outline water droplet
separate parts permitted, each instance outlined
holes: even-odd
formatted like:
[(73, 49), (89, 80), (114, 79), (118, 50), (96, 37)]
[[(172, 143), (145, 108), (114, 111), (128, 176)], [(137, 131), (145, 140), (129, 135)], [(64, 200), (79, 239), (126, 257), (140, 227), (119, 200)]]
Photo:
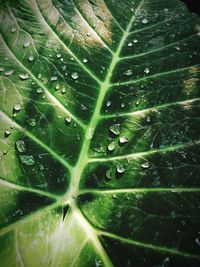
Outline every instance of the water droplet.
[(119, 139), (120, 144), (124, 144), (128, 142), (128, 138), (125, 136), (121, 136)]
[(112, 196), (114, 199), (118, 199), (117, 194), (113, 194)]
[(65, 118), (65, 122), (68, 123), (69, 123), (73, 120), (72, 119), (70, 116), (66, 116)]
[(177, 51), (181, 51), (181, 48), (179, 46), (175, 46), (175, 48)]
[(149, 74), (147, 73), (151, 73), (150, 72), (149, 68), (145, 68), (144, 71), (144, 73)]
[(88, 61), (85, 57), (83, 60), (84, 63), (87, 63)]
[(50, 81), (57, 81), (58, 79), (58, 77), (56, 76), (54, 76), (50, 78)]
[(4, 149), (3, 154), (6, 155), (7, 153), (6, 149), (5, 151)]
[(37, 88), (37, 90), (36, 90), (38, 94), (41, 94), (45, 91), (41, 88)]
[(14, 72), (13, 68), (12, 70), (7, 71), (3, 74), (6, 76), (11, 76)]
[(151, 164), (149, 162), (145, 162), (141, 164), (141, 166), (143, 169), (147, 169), (151, 167)]
[(6, 137), (10, 136), (11, 132), (10, 130), (6, 130), (4, 133), (5, 138)]
[(131, 8), (131, 11), (134, 12), (135, 12), (134, 8)]
[(27, 73), (23, 73), (19, 75), (19, 77), (21, 80), (25, 80), (29, 79), (29, 75)]
[(14, 143), (16, 144), (16, 148), (18, 151), (18, 152), (22, 153), (26, 151), (26, 146), (24, 141), (22, 140), (18, 140)]
[(149, 124), (151, 121), (151, 117), (148, 116), (146, 119), (146, 120)]
[(116, 143), (114, 141), (112, 142), (108, 145), (108, 149), (109, 151), (113, 151), (115, 149), (116, 145)]
[(106, 176), (108, 179), (112, 179), (111, 171), (109, 170), (107, 171), (106, 172)]
[(111, 105), (111, 101), (107, 101), (106, 104), (107, 108), (108, 107)]
[(176, 212), (174, 211), (171, 212), (171, 217), (174, 218), (176, 217)]
[(34, 58), (31, 54), (31, 57), (30, 55), (28, 59), (31, 63), (34, 59)]
[(85, 111), (86, 109), (87, 111), (87, 107), (85, 105), (81, 104), (81, 110)]
[(34, 165), (35, 164), (35, 160), (34, 160), (33, 156), (29, 155), (20, 155), (19, 157), (22, 164), (29, 166)]
[(59, 54), (61, 53), (57, 54), (57, 58), (61, 58), (61, 54)]
[(130, 42), (128, 43), (128, 47), (130, 47), (134, 44), (131, 42)]
[(30, 41), (25, 41), (23, 45), (24, 48), (28, 48), (30, 45)]
[(71, 77), (75, 80), (79, 78), (79, 74), (77, 72), (73, 72), (71, 75)]
[(4, 68), (2, 67), (0, 67), (0, 72), (3, 72), (4, 70)]
[(88, 32), (87, 35), (88, 37), (92, 34)]
[(15, 112), (19, 112), (21, 109), (21, 105), (19, 104), (15, 104), (13, 108), (13, 109)]
[(198, 237), (195, 239), (195, 241), (200, 247), (200, 241)]
[(66, 89), (63, 87), (61, 91), (63, 95), (64, 94), (66, 93)]
[(136, 43), (139, 41), (136, 39), (134, 39), (133, 42)]
[(131, 71), (130, 69), (126, 71), (125, 74), (125, 75), (129, 76), (133, 74), (132, 69)]
[(118, 166), (117, 164), (117, 172), (121, 174), (125, 172), (125, 169), (123, 165), (119, 164)]
[(29, 118), (27, 121), (28, 125), (32, 127), (35, 127), (36, 125), (37, 124), (35, 119), (33, 118)]
[(147, 24), (149, 21), (147, 19), (143, 19), (142, 22), (143, 24)]
[(16, 27), (12, 27), (11, 29), (11, 33), (17, 32), (16, 31)]
[(125, 106), (125, 104), (123, 103), (121, 103), (121, 107), (124, 108)]
[(60, 86), (58, 83), (55, 88), (57, 90), (59, 90)]
[(110, 131), (116, 135), (119, 135), (120, 133), (120, 124), (114, 124), (110, 126), (109, 129)]

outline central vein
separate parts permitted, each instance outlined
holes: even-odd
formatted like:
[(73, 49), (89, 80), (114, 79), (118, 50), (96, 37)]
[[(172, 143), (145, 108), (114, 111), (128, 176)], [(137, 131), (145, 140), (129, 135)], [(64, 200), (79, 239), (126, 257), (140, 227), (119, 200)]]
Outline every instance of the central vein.
[(67, 195), (67, 201), (70, 202), (72, 201), (74, 197), (78, 195), (79, 184), (83, 171), (86, 166), (88, 162), (88, 154), (91, 142), (92, 136), (95, 132), (98, 123), (101, 117), (101, 111), (105, 96), (107, 92), (110, 87), (113, 74), (115, 68), (120, 58), (120, 53), (129, 33), (133, 22), (135, 18), (135, 16), (133, 16), (127, 28), (124, 32), (118, 47), (116, 51), (113, 55), (112, 60), (108, 69), (105, 80), (101, 83), (100, 87), (100, 91), (95, 108), (95, 109), (90, 122), (86, 130), (86, 133), (84, 141), (81, 149), (79, 158), (76, 165), (73, 170), (72, 172), (72, 176), (70, 188), (70, 192)]

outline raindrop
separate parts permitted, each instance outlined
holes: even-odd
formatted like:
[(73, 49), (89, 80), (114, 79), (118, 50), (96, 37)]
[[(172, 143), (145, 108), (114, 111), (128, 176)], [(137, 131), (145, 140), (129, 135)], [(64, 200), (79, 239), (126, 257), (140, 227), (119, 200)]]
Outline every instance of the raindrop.
[(34, 160), (33, 156), (29, 155), (20, 155), (19, 157), (22, 164), (29, 166), (34, 165), (35, 164), (35, 160)]
[(85, 57), (83, 60), (84, 63), (87, 63), (88, 61)]
[(151, 73), (150, 72), (149, 68), (145, 68), (144, 71), (144, 73), (149, 74), (147, 73)]
[(200, 247), (200, 241), (198, 237), (195, 239), (195, 241)]
[(6, 130), (4, 133), (5, 138), (6, 137), (10, 136), (11, 132), (10, 130)]
[(176, 217), (176, 212), (174, 211), (171, 212), (171, 217), (174, 218)]
[(106, 170), (106, 176), (108, 179), (112, 179), (111, 172), (109, 169), (107, 172)]
[(114, 124), (110, 126), (109, 129), (110, 131), (116, 135), (119, 135), (120, 133), (120, 124)]
[(13, 109), (15, 112), (19, 112), (21, 109), (21, 105), (19, 104), (15, 104), (13, 108)]
[(149, 124), (151, 121), (151, 117), (148, 116), (146, 119), (146, 120)]
[(59, 90), (60, 87), (58, 83), (55, 88), (57, 90)]
[(141, 164), (141, 166), (143, 169), (147, 169), (151, 167), (151, 164), (149, 162), (145, 162)]
[(85, 105), (81, 104), (81, 110), (84, 110), (82, 111), (87, 110), (87, 107)]
[(14, 72), (13, 68), (12, 70), (7, 71), (3, 74), (6, 76), (11, 76)]
[(79, 76), (77, 72), (73, 72), (71, 75), (71, 77), (75, 80), (79, 78)]
[(182, 51), (181, 50), (179, 46), (177, 46), (174, 48), (178, 51)]
[(30, 41), (25, 41), (23, 45), (24, 48), (28, 48), (30, 44)]
[(121, 174), (125, 172), (125, 169), (123, 165), (119, 164), (118, 166), (117, 164), (117, 172)]
[(61, 54), (59, 54), (61, 53), (57, 54), (57, 58), (61, 58)]
[(41, 88), (37, 88), (37, 90), (36, 90), (38, 94), (42, 94), (43, 93), (43, 89)]
[(17, 151), (22, 153), (26, 151), (26, 146), (24, 141), (22, 140), (18, 140), (14, 143), (16, 144), (16, 149), (19, 150)]
[(142, 22), (143, 24), (147, 24), (149, 21), (147, 19), (143, 19)]
[(37, 126), (35, 125), (37, 124), (35, 119), (33, 118), (31, 118), (27, 120), (29, 126), (33, 127)]
[(126, 71), (125, 74), (125, 75), (129, 76), (133, 74), (132, 69), (131, 71), (130, 69)]
[(29, 75), (27, 73), (23, 73), (19, 75), (19, 77), (21, 80), (25, 80), (29, 79)]
[(66, 93), (66, 89), (64, 88), (63, 87), (61, 91), (63, 95), (64, 94)]
[(112, 196), (114, 199), (118, 199), (117, 194), (113, 194)]
[(108, 145), (108, 149), (109, 151), (113, 151), (115, 149), (116, 145), (116, 143), (114, 141), (112, 142)]
[(108, 107), (111, 105), (111, 101), (107, 101), (106, 104), (107, 108)]
[(31, 54), (31, 57), (30, 55), (28, 59), (31, 63), (34, 59), (34, 58)]
[(120, 144), (124, 144), (128, 142), (128, 138), (125, 136), (121, 136), (119, 139)]
[(133, 42), (136, 43), (139, 41), (136, 39), (134, 39)]
[(5, 151), (4, 149), (3, 154), (6, 155), (7, 153), (6, 149)]
[(133, 45), (132, 42), (129, 42), (128, 45), (128, 47), (131, 47)]
[(4, 68), (2, 67), (0, 67), (0, 72), (3, 72), (4, 70)]
[(65, 122), (69, 124), (72, 120), (73, 119), (69, 116), (66, 116), (65, 118)]
[(16, 27), (12, 27), (11, 29), (11, 33), (17, 32), (16, 31)]
[(125, 104), (123, 103), (121, 103), (121, 107), (124, 108), (125, 106)]
[(56, 76), (54, 76), (50, 78), (50, 81), (57, 81), (58, 79), (58, 77)]

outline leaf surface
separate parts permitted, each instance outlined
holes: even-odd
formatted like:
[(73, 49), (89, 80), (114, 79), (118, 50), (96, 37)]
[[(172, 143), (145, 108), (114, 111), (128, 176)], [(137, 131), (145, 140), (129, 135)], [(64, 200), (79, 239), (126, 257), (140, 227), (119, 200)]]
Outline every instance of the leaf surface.
[(51, 267), (86, 266), (199, 266), (200, 262), (200, 210), (200, 183), (199, 179), (200, 147), (199, 132), (200, 128), (200, 17), (191, 13), (179, 0), (136, 0), (132, 1), (98, 0), (23, 0), (15, 1), (8, 0), (0, 2), (0, 131), (0, 190), (1, 194), (0, 231), (0, 261), (2, 267), (47, 266)]

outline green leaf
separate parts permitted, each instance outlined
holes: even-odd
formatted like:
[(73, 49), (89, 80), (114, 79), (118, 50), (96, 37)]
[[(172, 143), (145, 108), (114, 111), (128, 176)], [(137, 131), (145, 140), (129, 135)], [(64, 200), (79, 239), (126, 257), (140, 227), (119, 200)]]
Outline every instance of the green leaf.
[(2, 0), (0, 4), (0, 136), (0, 228), (0, 262), (2, 267), (19, 267), (118, 266), (180, 266), (195, 267), (200, 265), (200, 178), (200, 135), (200, 19), (197, 15), (190, 13), (180, 0), (136, 0), (130, 1), (104, 0)]

